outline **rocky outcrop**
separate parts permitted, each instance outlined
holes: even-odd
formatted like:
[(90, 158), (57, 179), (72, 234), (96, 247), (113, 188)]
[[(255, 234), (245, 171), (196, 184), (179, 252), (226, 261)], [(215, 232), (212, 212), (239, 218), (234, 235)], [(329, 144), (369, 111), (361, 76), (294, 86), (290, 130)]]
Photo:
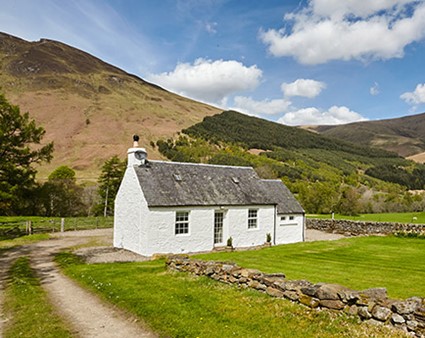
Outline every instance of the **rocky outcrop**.
[(314, 284), (305, 280), (287, 280), (283, 273), (267, 274), (255, 269), (246, 269), (232, 263), (196, 260), (183, 255), (169, 256), (166, 263), (169, 269), (176, 271), (188, 272), (197, 275), (204, 275), (221, 282), (235, 284), (242, 288), (251, 288), (266, 293), (272, 297), (283, 298), (302, 304), (311, 308), (317, 308), (342, 311), (348, 314), (357, 316), (364, 321), (391, 325), (419, 337), (425, 337), (425, 298), (414, 297), (404, 300), (397, 300), (389, 299), (385, 288), (374, 288), (361, 291), (352, 290), (337, 284), (318, 283)]

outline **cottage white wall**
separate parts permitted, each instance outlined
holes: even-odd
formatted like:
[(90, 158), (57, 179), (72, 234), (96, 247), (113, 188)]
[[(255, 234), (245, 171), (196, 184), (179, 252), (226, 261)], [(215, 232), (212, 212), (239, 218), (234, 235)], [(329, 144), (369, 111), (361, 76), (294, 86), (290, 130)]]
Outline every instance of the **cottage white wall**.
[[(233, 246), (236, 248), (248, 247), (261, 245), (265, 243), (267, 233), (269, 233), (273, 236), (275, 216), (275, 206), (251, 206), (249, 207), (234, 207), (228, 210), (226, 220), (229, 231), (228, 236), (233, 238)], [(257, 209), (257, 228), (253, 229), (248, 229), (248, 209)]]
[(143, 255), (147, 255), (147, 247), (142, 244), (147, 242), (147, 231), (149, 219), (148, 215), (149, 213), (146, 200), (144, 197), (133, 167), (128, 167), (126, 171), (115, 200), (114, 219), (114, 234), (113, 243), (114, 247), (127, 249)]
[[(300, 214), (284, 215), (286, 214), (278, 214), (276, 222), (277, 223), (276, 228), (276, 235), (275, 244), (284, 244), (300, 242), (304, 240), (304, 215)], [(292, 221), (288, 218), (293, 215), (294, 219)], [(282, 215), (287, 219), (281, 220)]]
[[(210, 207), (198, 207), (194, 208), (150, 208), (150, 221), (151, 225), (148, 230), (147, 243), (149, 255), (156, 253), (183, 253), (205, 251), (211, 250), (213, 246), (214, 209)], [(175, 219), (176, 211), (189, 211), (189, 234), (175, 234)]]
[[(143, 253), (148, 256), (158, 253), (185, 253), (192, 252), (209, 251), (214, 248), (214, 215), (215, 211), (224, 211), (223, 232), (223, 243), (220, 245), (226, 245), (227, 239), (231, 236), (233, 239), (233, 247), (247, 247), (261, 245), (265, 242), (267, 232), (273, 235), (274, 213), (274, 206), (253, 206), (249, 208), (258, 209), (258, 225), (257, 229), (248, 229), (248, 207), (227, 207), (222, 209), (215, 207), (168, 208), (150, 208), (149, 219), (151, 226), (148, 227), (147, 242), (147, 251)], [(189, 234), (175, 234), (175, 215), (176, 211), (189, 211)]]

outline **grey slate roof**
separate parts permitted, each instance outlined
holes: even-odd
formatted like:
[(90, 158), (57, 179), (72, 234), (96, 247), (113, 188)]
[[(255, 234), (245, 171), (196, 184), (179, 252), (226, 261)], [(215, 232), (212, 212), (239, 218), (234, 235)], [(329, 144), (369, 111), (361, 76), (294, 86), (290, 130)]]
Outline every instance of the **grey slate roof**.
[[(200, 206), (263, 205), (277, 205), (284, 211), (286, 202), (290, 201), (290, 209), (296, 209), (293, 196), (281, 181), (260, 179), (252, 167), (241, 167), (172, 162), (156, 161), (149, 161), (147, 166), (134, 167), (141, 188), (150, 207)], [(277, 197), (275, 193), (283, 195)]]
[(301, 205), (287, 187), (279, 180), (262, 180), (264, 185), (266, 185), (269, 192), (276, 199), (277, 203), (277, 214), (304, 214), (305, 212)]

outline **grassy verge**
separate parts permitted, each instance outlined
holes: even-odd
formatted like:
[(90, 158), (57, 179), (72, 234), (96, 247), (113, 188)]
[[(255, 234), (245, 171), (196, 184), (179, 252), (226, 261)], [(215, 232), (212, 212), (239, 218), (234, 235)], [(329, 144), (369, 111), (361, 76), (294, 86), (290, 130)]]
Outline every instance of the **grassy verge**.
[(312, 282), (319, 282), (338, 283), (351, 288), (359, 290), (374, 287), (386, 287), (390, 297), (399, 298), (405, 298), (413, 296), (425, 296), (425, 240), (416, 238), (401, 238), (390, 236), (388, 237), (361, 237), (345, 239), (337, 241), (326, 241), (299, 243), (287, 245), (282, 245), (256, 251), (233, 252), (205, 254), (195, 256), (203, 259), (231, 261), (241, 266), (258, 269), (265, 272), (284, 272), (288, 279), (306, 279)]
[[(334, 215), (334, 218), (338, 220), (348, 220), (361, 221), (384, 222), (411, 223), (425, 224), (425, 212), (412, 212), (410, 213), (389, 213), (367, 214), (363, 214), (356, 216), (349, 216), (337, 214)], [(311, 214), (306, 217), (310, 218), (331, 219), (331, 214)]]
[(66, 326), (54, 312), (46, 297), (45, 293), (30, 267), (28, 258), (22, 257), (17, 260), (10, 270), (10, 280), (6, 288), (4, 298), (4, 307), (6, 315), (10, 319), (7, 323), (5, 330), (3, 334), (4, 338), (21, 337), (44, 337), (71, 337), (72, 335)]
[(63, 253), (56, 257), (64, 271), (86, 287), (99, 294), (105, 299), (141, 318), (156, 332), (162, 337), (278, 337), (402, 337), (400, 333), (391, 332), (386, 328), (360, 325), (353, 318), (328, 312), (314, 311), (285, 300), (272, 298), (262, 293), (250, 290), (242, 290), (232, 286), (214, 281), (205, 277), (197, 278), (185, 273), (166, 272), (164, 261), (160, 260), (140, 263), (84, 264), (72, 254)]
[(5, 249), (10, 248), (16, 246), (29, 244), (37, 242), (42, 240), (46, 240), (50, 238), (49, 234), (35, 234), (37, 235), (32, 235), (20, 237), (12, 239), (4, 240), (0, 240), (0, 249)]

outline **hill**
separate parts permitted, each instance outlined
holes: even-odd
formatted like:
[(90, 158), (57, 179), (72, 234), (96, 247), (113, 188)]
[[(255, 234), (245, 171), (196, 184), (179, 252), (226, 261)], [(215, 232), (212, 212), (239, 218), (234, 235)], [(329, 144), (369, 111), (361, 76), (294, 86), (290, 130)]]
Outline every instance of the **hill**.
[(373, 146), (395, 152), (404, 157), (407, 157), (425, 152), (425, 113), (416, 115), (393, 119), (389, 119), (377, 121), (369, 121), (352, 123), (344, 125), (330, 126), (321, 126), (309, 127), (313, 130), (324, 135), (341, 139), (359, 144)]
[(419, 190), (425, 188), (425, 166), (402, 158), (398, 154), (381, 149), (352, 143), (336, 139), (294, 127), (290, 127), (255, 117), (251, 117), (234, 111), (227, 111), (220, 114), (205, 117), (203, 121), (183, 130), (178, 138), (158, 141), (157, 145), (162, 154), (175, 161), (200, 162), (216, 164), (253, 166), (262, 178), (281, 178), (294, 194), (296, 193), (304, 208), (311, 213), (320, 213), (334, 211), (342, 213), (396, 211), (406, 211), (423, 207), (423, 196), (408, 193), (408, 189)]
[(170, 137), (180, 130), (201, 121), (203, 117), (220, 112), (217, 108), (176, 95), (107, 63), (89, 54), (60, 42), (45, 39), (35, 42), (29, 42), (4, 33), (0, 33), (0, 89), (6, 96), (9, 102), (20, 106), (22, 112), (28, 111), (31, 117), (46, 130), (45, 142), (54, 141), (55, 149), (53, 162), (39, 169), (41, 179), (46, 176), (59, 165), (67, 165), (75, 169), (79, 178), (92, 180), (97, 178), (100, 167), (104, 161), (114, 155), (123, 157), (132, 141), (132, 135), (136, 133), (140, 135), (142, 145), (146, 147), (151, 158), (161, 158), (160, 154), (152, 145), (159, 138)]

